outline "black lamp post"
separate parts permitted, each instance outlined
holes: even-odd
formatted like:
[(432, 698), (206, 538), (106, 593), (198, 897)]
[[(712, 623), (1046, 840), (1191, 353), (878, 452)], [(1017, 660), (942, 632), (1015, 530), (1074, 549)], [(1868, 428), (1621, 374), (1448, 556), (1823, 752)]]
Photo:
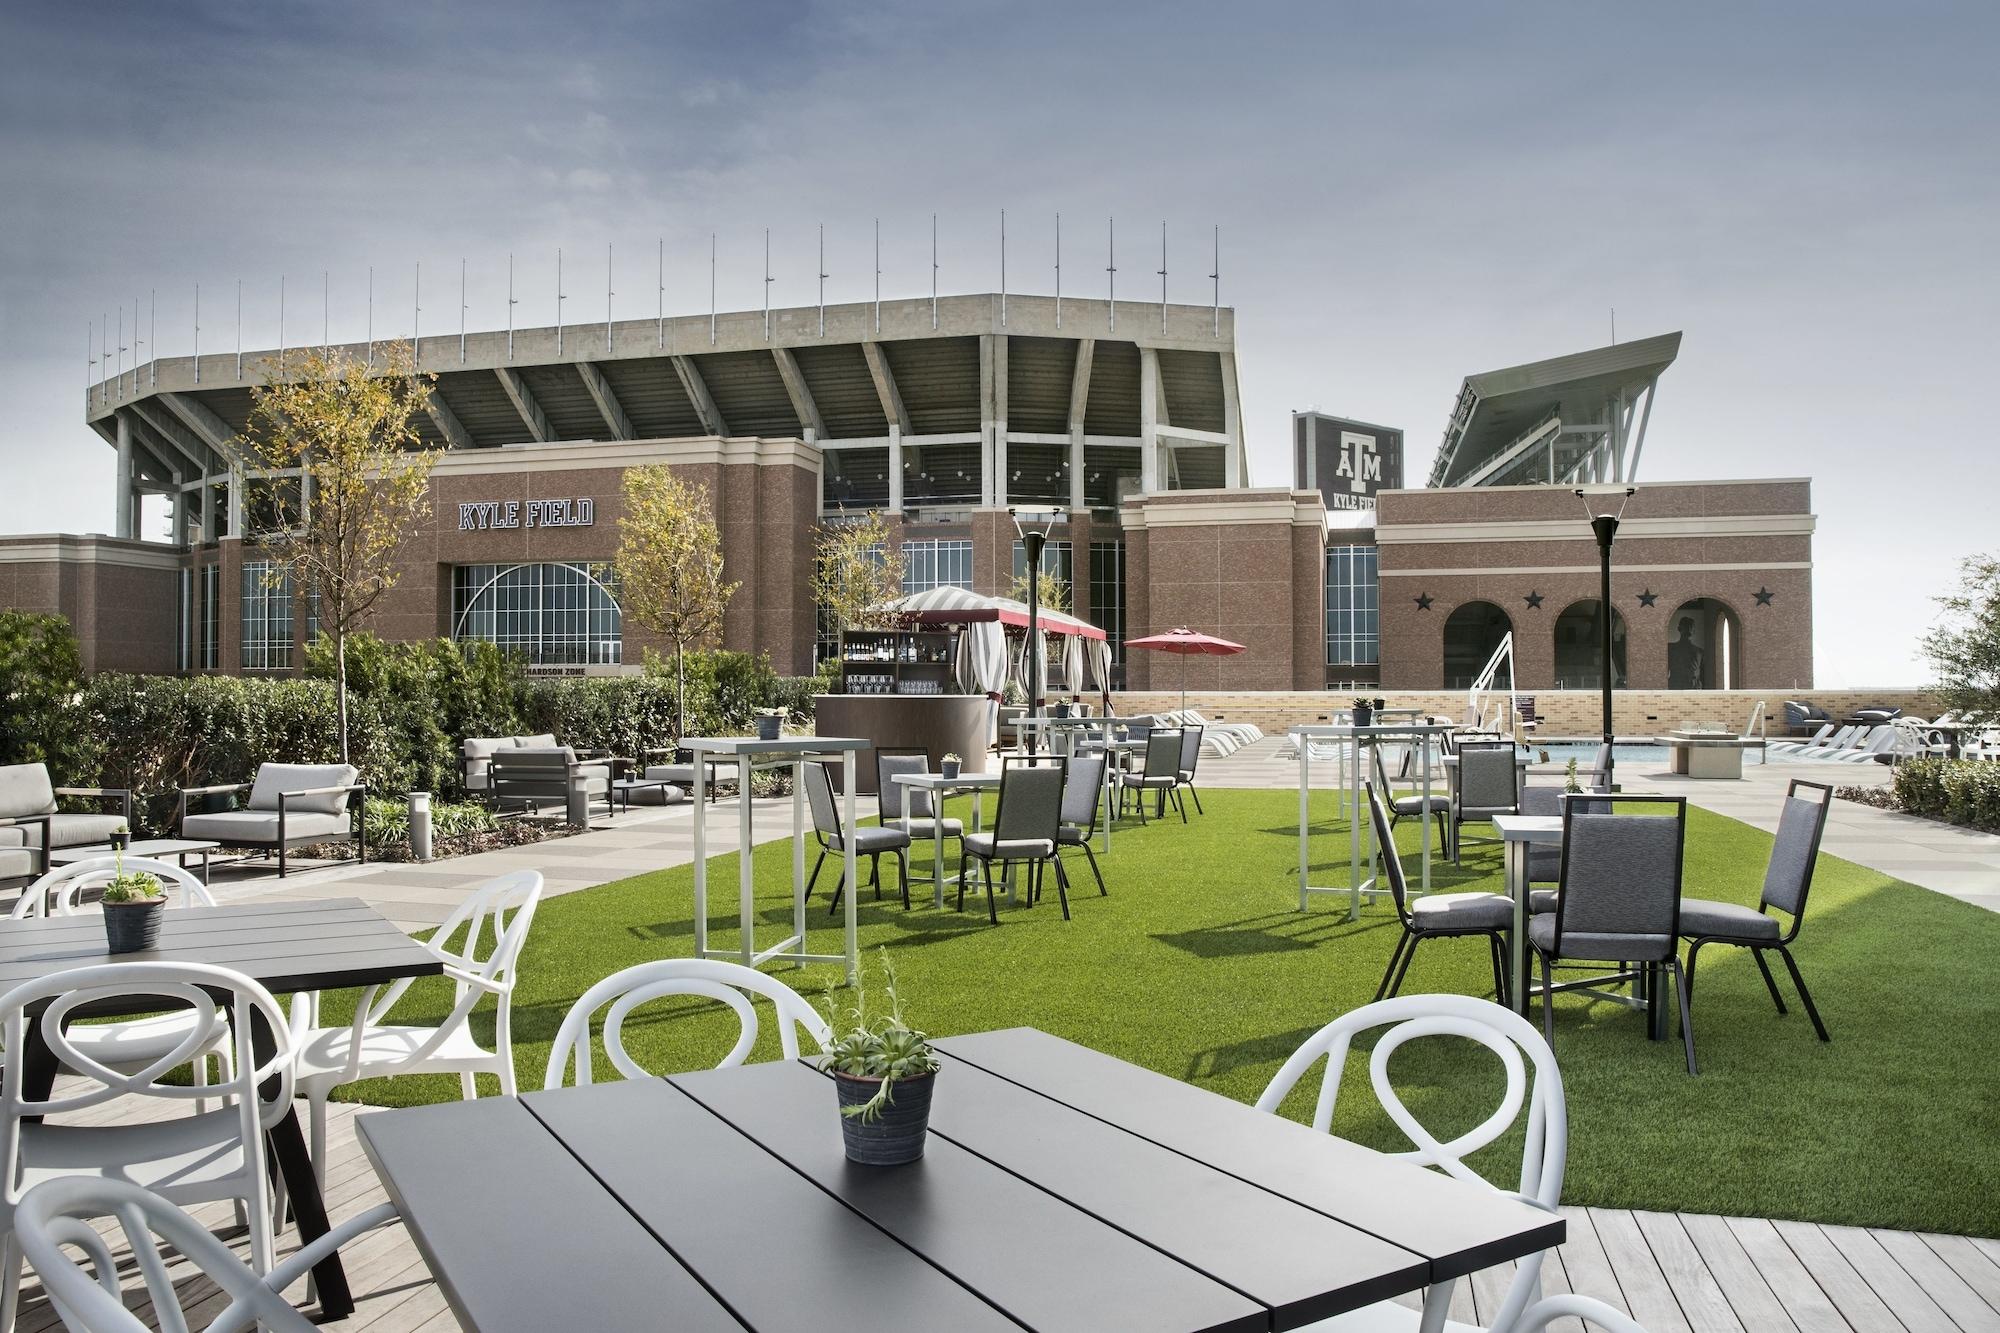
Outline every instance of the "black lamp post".
[[(1054, 514), (1010, 509), (1009, 513), (1022, 540), (1026, 559), (1028, 623), (1026, 634), (1026, 652), (1029, 659), (1029, 717), (1038, 719), (1042, 716), (1043, 664), (1040, 640), (1037, 633), (1039, 625), (1039, 584), (1040, 562), (1054, 519)], [(1039, 751), (1040, 727), (1027, 727), (1026, 749), (1031, 755)], [(1022, 523), (1024, 511), (1043, 520), (1039, 528)]]
[[(1612, 649), (1613, 635), (1611, 588), (1611, 559), (1612, 547), (1625, 503), (1636, 490), (1632, 486), (1580, 486), (1575, 492), (1591, 515), (1591, 526), (1598, 544), (1600, 559), (1600, 662), (1602, 743), (1605, 747), (1605, 767), (1599, 780), (1606, 791), (1611, 789), (1614, 760), (1613, 683)], [(1615, 511), (1609, 508), (1612, 499), (1618, 503)]]

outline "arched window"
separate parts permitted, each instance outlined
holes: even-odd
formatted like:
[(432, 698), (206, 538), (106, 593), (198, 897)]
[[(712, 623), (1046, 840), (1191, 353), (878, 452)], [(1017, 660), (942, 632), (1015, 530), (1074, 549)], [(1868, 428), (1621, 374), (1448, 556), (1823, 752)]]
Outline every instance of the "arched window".
[(490, 641), (508, 651), (521, 653), (530, 665), (613, 665), (622, 661), (622, 616), (616, 597), (616, 579), (607, 566), (563, 563), (461, 565), (454, 569), (452, 638)]
[[(1602, 685), (1602, 626), (1599, 601), (1592, 599), (1573, 603), (1557, 617), (1554, 633), (1555, 687), (1563, 689), (1595, 689)], [(1626, 625), (1622, 617), (1614, 607), (1611, 612), (1612, 654), (1612, 684), (1619, 689), (1627, 685)]]
[[(1487, 601), (1471, 601), (1458, 606), (1446, 619), (1443, 634), (1443, 688), (1459, 689), (1471, 686), (1512, 627), (1507, 612)], [(1504, 682), (1496, 678), (1495, 686), (1505, 688), (1513, 685), (1511, 679)], [(1511, 674), (1512, 666), (1510, 662), (1506, 670)]]
[(1740, 676), (1741, 631), (1736, 615), (1724, 602), (1705, 596), (1685, 602), (1669, 617), (1667, 659), (1669, 689), (1732, 689)]

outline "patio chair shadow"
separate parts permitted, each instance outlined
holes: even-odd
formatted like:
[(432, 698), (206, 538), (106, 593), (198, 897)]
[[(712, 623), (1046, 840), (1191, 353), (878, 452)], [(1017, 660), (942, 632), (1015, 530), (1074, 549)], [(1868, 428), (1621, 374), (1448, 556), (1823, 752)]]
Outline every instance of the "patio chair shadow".
[(1181, 1077), (1185, 1081), (1194, 1082), (1224, 1075), (1244, 1066), (1269, 1065), (1273, 1072), (1301, 1045), (1317, 1031), (1317, 1027), (1307, 1026), (1284, 1032), (1261, 1035), (1192, 1052)]
[(1151, 938), (1200, 958), (1214, 958), (1307, 951), (1319, 947), (1334, 938), (1344, 921), (1325, 915), (1305, 915), (1286, 910), (1180, 932), (1155, 932)]

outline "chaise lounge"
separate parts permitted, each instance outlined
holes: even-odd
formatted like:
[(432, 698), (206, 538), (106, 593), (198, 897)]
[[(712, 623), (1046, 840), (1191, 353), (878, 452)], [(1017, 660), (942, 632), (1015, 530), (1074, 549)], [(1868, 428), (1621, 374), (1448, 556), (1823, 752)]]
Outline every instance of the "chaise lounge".
[[(353, 842), (359, 863), (367, 862), (362, 811), (367, 791), (352, 764), (261, 764), (254, 782), (179, 789), (176, 820), (182, 838), (210, 841), (226, 846), (261, 849), (276, 854), (281, 879), (288, 873), (288, 853), (292, 847), (321, 843)], [(190, 798), (209, 799), (248, 792), (242, 808), (190, 812)]]

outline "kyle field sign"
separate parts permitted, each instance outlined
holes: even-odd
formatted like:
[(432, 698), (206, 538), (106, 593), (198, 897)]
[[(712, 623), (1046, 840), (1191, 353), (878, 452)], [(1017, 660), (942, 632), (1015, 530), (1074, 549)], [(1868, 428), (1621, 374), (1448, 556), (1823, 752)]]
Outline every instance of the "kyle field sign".
[(594, 500), (589, 498), (471, 502), (458, 504), (459, 531), (498, 529), (588, 527), (594, 525)]

